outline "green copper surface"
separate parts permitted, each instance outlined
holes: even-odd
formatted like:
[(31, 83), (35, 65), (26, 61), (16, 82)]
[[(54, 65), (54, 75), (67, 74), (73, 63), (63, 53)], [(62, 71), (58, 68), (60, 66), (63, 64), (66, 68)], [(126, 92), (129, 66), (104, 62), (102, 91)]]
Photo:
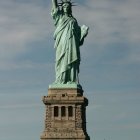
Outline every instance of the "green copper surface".
[(56, 79), (53, 85), (57, 87), (57, 85), (61, 86), (62, 84), (64, 87), (64, 84), (71, 86), (76, 84), (77, 85), (79, 84), (78, 75), (79, 71), (80, 59), (80, 46), (83, 44), (84, 40), (88, 33), (88, 27), (84, 25), (80, 27), (77, 22), (77, 20), (73, 17), (72, 12), (72, 6), (70, 2), (66, 3), (63, 3), (61, 7), (59, 6), (57, 0), (52, 0), (52, 10), (51, 14), (53, 18), (56, 29), (54, 33), (54, 38), (55, 42), (54, 47), (56, 50), (56, 62), (55, 67)]

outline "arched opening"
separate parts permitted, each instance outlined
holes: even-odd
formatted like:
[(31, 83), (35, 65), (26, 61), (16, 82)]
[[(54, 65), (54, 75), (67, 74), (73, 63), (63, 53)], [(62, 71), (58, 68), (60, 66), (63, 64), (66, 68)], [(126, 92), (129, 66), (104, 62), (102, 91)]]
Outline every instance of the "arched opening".
[(54, 109), (54, 117), (58, 117), (58, 106), (55, 106)]
[(68, 116), (71, 117), (73, 116), (73, 108), (74, 107), (70, 106), (68, 108)]
[(65, 106), (62, 106), (61, 109), (61, 116), (64, 117), (66, 116), (66, 110)]

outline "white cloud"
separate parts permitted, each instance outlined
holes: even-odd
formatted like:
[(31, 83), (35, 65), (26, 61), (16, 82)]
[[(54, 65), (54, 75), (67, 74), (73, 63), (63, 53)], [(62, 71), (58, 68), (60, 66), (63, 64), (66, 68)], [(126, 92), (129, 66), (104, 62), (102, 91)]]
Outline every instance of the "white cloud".
[[(89, 32), (89, 34), (85, 40), (84, 46), (81, 48), (82, 54), (81, 52), (83, 58), (89, 60), (89, 58), (92, 59), (92, 64), (91, 63), (87, 66), (91, 66), (93, 63), (95, 64), (99, 63), (106, 64), (115, 65), (118, 67), (125, 65), (135, 64), (139, 65), (140, 61), (140, 50), (139, 46), (140, 40), (140, 27), (139, 29), (140, 22), (140, 18), (138, 18), (140, 15), (140, 1), (138, 0), (130, 1), (132, 0), (117, 0), (119, 1), (113, 0), (99, 0), (101, 1), (96, 0), (92, 1), (93, 0), (84, 1), (84, 3), (82, 6), (79, 2), (77, 7), (73, 7), (73, 14), (77, 19), (80, 25), (85, 24), (89, 26), (90, 27)], [(120, 48), (118, 47), (122, 47), (122, 49), (117, 49), (115, 48)], [(121, 57), (120, 54), (124, 54)]]
[[(140, 19), (138, 18), (140, 15), (140, 8), (139, 10), (140, 5), (140, 1), (136, 0), (132, 1), (131, 0), (121, 1), (99, 0), (101, 1), (95, 0), (93, 1), (91, 0), (85, 2), (86, 6), (79, 6), (76, 11), (76, 14), (80, 20), (90, 26), (91, 28), (90, 33), (91, 31), (90, 38), (87, 40), (89, 41), (93, 43), (93, 42), (97, 44), (105, 44), (113, 42), (128, 42), (130, 43), (139, 42), (140, 38), (140, 29), (139, 27), (140, 23)], [(81, 13), (82, 10), (82, 15)]]
[(51, 26), (49, 22), (49, 25), (48, 22), (49, 14), (47, 13), (47, 9), (44, 8), (34, 4), (35, 3), (17, 3), (13, 1), (8, 0), (5, 2), (1, 2), (0, 9), (0, 17), (1, 15), (0, 22), (1, 29), (0, 36), (0, 59), (6, 60), (13, 59), (16, 55), (20, 55), (20, 53), (27, 51), (29, 46), (28, 43), (33, 42), (37, 40), (42, 40), (47, 37), (50, 33), (51, 28), (49, 27)]

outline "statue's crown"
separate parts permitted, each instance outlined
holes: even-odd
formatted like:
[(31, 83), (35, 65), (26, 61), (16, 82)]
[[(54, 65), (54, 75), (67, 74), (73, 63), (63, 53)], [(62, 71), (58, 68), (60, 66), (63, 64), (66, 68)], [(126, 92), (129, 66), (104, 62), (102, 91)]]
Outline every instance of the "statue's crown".
[(59, 3), (59, 6), (61, 6), (65, 3), (70, 3), (72, 7), (73, 6), (77, 6), (72, 3), (75, 3), (70, 1), (72, 0), (61, 0), (61, 3)]

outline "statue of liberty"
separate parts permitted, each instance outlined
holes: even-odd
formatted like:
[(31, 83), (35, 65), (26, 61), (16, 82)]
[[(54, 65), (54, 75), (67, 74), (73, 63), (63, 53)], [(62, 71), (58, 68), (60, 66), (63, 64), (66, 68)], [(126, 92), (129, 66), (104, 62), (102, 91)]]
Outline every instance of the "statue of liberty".
[(88, 27), (84, 25), (81, 27), (78, 25), (77, 20), (73, 17), (72, 13), (72, 9), (73, 3), (72, 4), (71, 0), (61, 0), (61, 2), (59, 4), (57, 0), (52, 0), (52, 13), (51, 13), (54, 20), (54, 22), (56, 29), (54, 33), (54, 38), (55, 42), (54, 47), (56, 50), (56, 62), (55, 67), (56, 79), (54, 84), (79, 84), (79, 80), (78, 75), (79, 71), (80, 59), (80, 46), (83, 44), (84, 40), (88, 33)]

